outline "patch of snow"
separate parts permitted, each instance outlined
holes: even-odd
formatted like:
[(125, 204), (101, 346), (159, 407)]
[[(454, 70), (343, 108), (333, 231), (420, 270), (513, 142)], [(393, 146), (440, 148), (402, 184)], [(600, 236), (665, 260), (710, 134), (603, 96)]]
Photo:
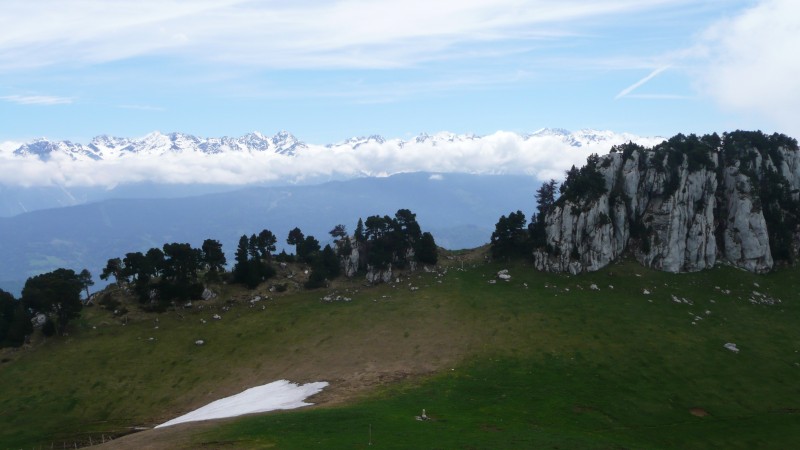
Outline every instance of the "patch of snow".
[(329, 383), (325, 382), (316, 382), (300, 385), (284, 380), (280, 380), (268, 384), (251, 388), (235, 395), (218, 400), (189, 413), (159, 425), (154, 428), (165, 427), (187, 422), (227, 418), (248, 414), (280, 410), (293, 409), (313, 404), (304, 402), (305, 399), (320, 392)]

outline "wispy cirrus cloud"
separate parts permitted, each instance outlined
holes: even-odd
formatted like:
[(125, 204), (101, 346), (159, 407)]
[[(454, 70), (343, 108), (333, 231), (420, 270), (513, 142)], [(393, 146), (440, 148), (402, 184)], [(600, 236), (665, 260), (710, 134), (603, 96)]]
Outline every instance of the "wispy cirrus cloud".
[(3, 100), (7, 102), (23, 105), (57, 105), (70, 104), (74, 102), (74, 98), (70, 97), (64, 97), (41, 95), (9, 95), (7, 96), (0, 96), (0, 100)]
[(65, 64), (97, 64), (145, 56), (176, 56), (194, 61), (223, 62), (269, 68), (397, 68), (433, 60), (480, 57), (481, 53), (502, 51), (504, 44), (525, 48), (535, 42), (550, 41), (580, 33), (586, 21), (691, 3), (687, 0), (657, 0), (646, 2), (627, 0), (564, 0), (560, 1), (478, 0), (407, 0), (401, 4), (390, 0), (359, 1), (355, 0), (288, 2), (284, 3), (235, 0), (200, 0), (189, 2), (174, 0), (122, 0), (113, 2), (46, 0), (31, 2), (27, 0), (6, 0), (0, 4), (0, 71)]

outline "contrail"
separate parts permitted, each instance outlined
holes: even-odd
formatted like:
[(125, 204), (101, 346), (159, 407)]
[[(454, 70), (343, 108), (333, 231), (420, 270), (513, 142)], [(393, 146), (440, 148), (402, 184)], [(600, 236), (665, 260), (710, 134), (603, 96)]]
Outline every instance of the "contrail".
[(667, 65), (656, 69), (649, 74), (645, 77), (628, 87), (619, 92), (614, 99), (617, 100), (626, 96), (633, 91), (646, 83), (670, 67), (671, 66)]

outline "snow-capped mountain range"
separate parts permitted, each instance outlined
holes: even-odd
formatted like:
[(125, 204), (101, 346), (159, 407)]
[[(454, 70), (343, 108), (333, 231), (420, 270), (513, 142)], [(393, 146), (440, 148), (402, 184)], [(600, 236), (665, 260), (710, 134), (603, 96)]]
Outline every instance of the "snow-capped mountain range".
[[(287, 131), (281, 131), (270, 137), (255, 131), (240, 137), (218, 137), (206, 138), (180, 133), (165, 134), (154, 132), (140, 138), (122, 138), (103, 135), (94, 138), (87, 145), (68, 141), (53, 141), (43, 138), (22, 144), (5, 143), (0, 148), (17, 157), (34, 157), (46, 161), (56, 155), (62, 155), (76, 161), (111, 160), (138, 155), (156, 156), (170, 154), (226, 154), (233, 153), (244, 154), (271, 153), (287, 156), (294, 156), (310, 147), (336, 149), (357, 149), (366, 145), (383, 146), (400, 150), (412, 146), (424, 146), (437, 147), (473, 143), (484, 140), (488, 141), (498, 133), (482, 136), (444, 132), (433, 134), (422, 133), (412, 139), (387, 139), (379, 135), (356, 137), (337, 143), (322, 146), (304, 143)], [(649, 145), (660, 142), (664, 138), (656, 137), (643, 137), (631, 134), (585, 129), (574, 132), (562, 129), (545, 128), (535, 132), (526, 134), (510, 133), (523, 141), (539, 142), (555, 141), (573, 147), (610, 147), (616, 144), (631, 141)]]
[(159, 132), (154, 132), (140, 138), (122, 138), (103, 135), (96, 137), (87, 144), (80, 144), (67, 141), (51, 141), (43, 138), (24, 144), (12, 151), (15, 156), (37, 156), (41, 159), (45, 160), (58, 153), (67, 155), (74, 160), (103, 160), (121, 158), (131, 155), (162, 155), (170, 153), (179, 153), (196, 152), (210, 154), (237, 152), (268, 152), (286, 155), (293, 155), (297, 149), (305, 148), (306, 144), (297, 140), (290, 132), (282, 131), (271, 137), (255, 132), (239, 137), (203, 138), (181, 133), (163, 134)]
[[(500, 131), (482, 136), (444, 132), (418, 135), (407, 139), (389, 139), (376, 135), (353, 138), (329, 145), (307, 144), (284, 130), (271, 136), (255, 132), (239, 137), (199, 137), (187, 134), (154, 132), (140, 138), (96, 137), (87, 144), (39, 139), (25, 143), (0, 143), (0, 208), (11, 212), (35, 208), (25, 197), (32, 195), (35, 189), (48, 189), (86, 200), (97, 198), (101, 190), (120, 192), (121, 188), (148, 184), (170, 193), (218, 187), (261, 185), (316, 184), (329, 181), (417, 172), (531, 176), (538, 180), (561, 179), (572, 165), (581, 166), (591, 153), (605, 154), (615, 145), (631, 141), (650, 147), (662, 142), (664, 138), (594, 130), (569, 131), (560, 129), (542, 129), (528, 134)], [(82, 201), (68, 199), (58, 203)], [(79, 195), (81, 189), (91, 193)]]

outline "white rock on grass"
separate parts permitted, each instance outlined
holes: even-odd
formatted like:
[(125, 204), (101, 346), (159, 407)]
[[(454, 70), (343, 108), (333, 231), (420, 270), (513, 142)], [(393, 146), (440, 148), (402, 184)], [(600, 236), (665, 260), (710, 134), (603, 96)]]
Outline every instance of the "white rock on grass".
[(724, 348), (725, 348), (735, 353), (736, 353), (740, 352), (735, 343), (728, 343), (724, 344)]

